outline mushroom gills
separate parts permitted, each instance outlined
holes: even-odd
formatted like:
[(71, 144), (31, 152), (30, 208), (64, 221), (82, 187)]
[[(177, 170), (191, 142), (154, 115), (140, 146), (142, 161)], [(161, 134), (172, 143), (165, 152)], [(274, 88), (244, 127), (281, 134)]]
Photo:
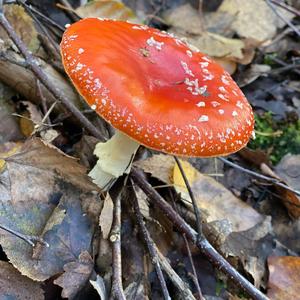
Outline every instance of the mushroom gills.
[(135, 141), (119, 131), (116, 130), (115, 135), (111, 139), (104, 143), (101, 142), (97, 144), (93, 153), (99, 158), (96, 164), (89, 174), (95, 184), (97, 184), (102, 190), (107, 190), (116, 179), (125, 173), (129, 174), (132, 164), (133, 158), (140, 144)]

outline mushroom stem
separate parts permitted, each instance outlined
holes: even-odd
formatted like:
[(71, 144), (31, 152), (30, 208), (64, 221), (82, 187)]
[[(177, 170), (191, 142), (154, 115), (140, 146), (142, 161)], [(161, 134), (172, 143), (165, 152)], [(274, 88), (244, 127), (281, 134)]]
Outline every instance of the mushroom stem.
[(113, 181), (125, 173), (129, 173), (131, 168), (132, 160), (140, 144), (138, 143), (119, 131), (116, 131), (115, 135), (111, 139), (104, 143), (100, 142), (95, 146), (94, 154), (99, 158), (96, 164), (89, 174), (95, 184), (96, 184), (102, 189), (108, 189)]

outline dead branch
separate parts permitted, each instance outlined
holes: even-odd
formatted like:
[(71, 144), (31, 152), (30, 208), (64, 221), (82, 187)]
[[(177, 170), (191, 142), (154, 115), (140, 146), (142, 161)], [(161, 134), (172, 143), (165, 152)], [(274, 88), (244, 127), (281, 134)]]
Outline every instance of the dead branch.
[(181, 216), (177, 214), (170, 204), (165, 201), (158, 193), (144, 178), (141, 171), (134, 167), (131, 172), (131, 176), (136, 184), (137, 184), (154, 203), (156, 205), (161, 209), (174, 225), (179, 232), (186, 234), (186, 237), (196, 245), (199, 249), (202, 254), (206, 256), (213, 265), (221, 271), (238, 286), (243, 289), (246, 293), (254, 299), (259, 300), (267, 300), (268, 298), (253, 285), (240, 274), (218, 253), (206, 239), (198, 239), (197, 234), (184, 220)]
[(221, 157), (219, 157), (219, 161), (220, 160), (224, 163), (241, 171), (251, 175), (255, 177), (259, 178), (272, 183), (273, 184), (281, 187), (294, 193), (299, 196), (300, 196), (300, 191), (294, 189), (279, 181), (278, 179), (266, 176), (253, 171), (245, 168), (226, 159)]
[(122, 279), (122, 275), (121, 252), (121, 193), (115, 197), (114, 201), (113, 222), (112, 228), (110, 236), (110, 240), (112, 243), (112, 255), (113, 259), (112, 266), (113, 271), (112, 278), (112, 284), (111, 299), (126, 300), (123, 288)]
[[(168, 291), (164, 277), (162, 272), (154, 242), (151, 238), (149, 233), (144, 223), (137, 198), (134, 190), (133, 189), (133, 194), (132, 199), (134, 211), (135, 211), (136, 219), (140, 229), (140, 231), (147, 246), (151, 261), (154, 266), (158, 279), (160, 284), (164, 299), (171, 299)], [(134, 186), (133, 182), (132, 181), (132, 185), (134, 189)]]

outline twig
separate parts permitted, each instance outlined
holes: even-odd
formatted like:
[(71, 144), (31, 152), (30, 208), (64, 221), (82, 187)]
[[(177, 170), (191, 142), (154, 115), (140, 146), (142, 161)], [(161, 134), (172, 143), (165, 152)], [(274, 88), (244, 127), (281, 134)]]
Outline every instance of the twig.
[(192, 202), (193, 207), (196, 219), (196, 226), (198, 234), (197, 237), (200, 239), (205, 238), (203, 234), (202, 227), (201, 213), (197, 205), (196, 199), (195, 198), (188, 180), (181, 164), (180, 160), (175, 156), (174, 157), (184, 181), (190, 197)]
[(165, 257), (155, 245), (154, 246), (156, 250), (157, 251), (161, 266), (164, 271), (168, 276), (170, 280), (178, 290), (182, 297), (182, 299), (189, 300), (195, 300), (195, 298), (192, 293), (187, 284), (180, 277), (174, 270), (168, 261)]
[(221, 157), (219, 157), (219, 161), (220, 160), (224, 163), (241, 171), (251, 175), (258, 178), (265, 180), (272, 183), (273, 184), (281, 187), (294, 193), (299, 196), (300, 196), (300, 191), (294, 189), (281, 182), (277, 179), (266, 176), (253, 171), (245, 168), (226, 159)]
[(193, 278), (192, 278), (196, 288), (200, 300), (204, 300), (204, 298), (202, 294), (201, 288), (199, 284), (197, 273), (193, 260), (193, 259), (190, 248), (186, 235), (187, 234), (183, 234), (183, 238), (185, 243), (188, 255), (192, 270), (193, 274)]
[(256, 300), (264, 300), (269, 299), (254, 286), (240, 274), (218, 253), (206, 239), (198, 239), (196, 231), (189, 226), (184, 220), (181, 216), (177, 214), (170, 204), (165, 201), (157, 192), (143, 177), (141, 171), (135, 168), (133, 168), (131, 172), (131, 176), (135, 182), (145, 193), (153, 202), (156, 205), (161, 209), (170, 220), (179, 232), (186, 234), (186, 237), (190, 240), (199, 248), (200, 252), (208, 258), (213, 265), (225, 274), (240, 287), (251, 297)]
[[(192, 255), (190, 249), (189, 243), (187, 239), (185, 234), (183, 234), (183, 239), (188, 253), (188, 257), (191, 265), (193, 274), (192, 278), (194, 283), (200, 300), (202, 300), (204, 299), (202, 293), (198, 278), (197, 272), (195, 267)], [(173, 193), (169, 189), (170, 194), (173, 204), (174, 209), (178, 214), (178, 210), (177, 205), (174, 199)], [(180, 195), (179, 196), (180, 198)]]
[(291, 28), (292, 28), (295, 33), (300, 37), (300, 32), (296, 26), (291, 22), (284, 16), (279, 12), (278, 11), (274, 5), (270, 0), (265, 0), (269, 6), (278, 17), (279, 18)]
[(121, 196), (120, 194), (115, 197), (114, 202), (113, 219), (113, 223), (110, 236), (110, 240), (112, 243), (112, 254), (113, 258), (112, 267), (113, 271), (112, 278), (112, 286), (111, 299), (126, 300), (123, 288), (122, 281), (122, 275), (121, 252)]
[(59, 90), (50, 82), (48, 77), (44, 71), (40, 68), (35, 59), (28, 50), (25, 45), (17, 35), (9, 22), (6, 18), (3, 13), (0, 13), (0, 23), (19, 50), (24, 57), (29, 66), (32, 71), (37, 77), (44, 85), (53, 95), (56, 99), (60, 100), (73, 115), (78, 119), (82, 126), (86, 128), (91, 134), (100, 139), (102, 139), (101, 135), (97, 128), (75, 107), (64, 95), (60, 90)]
[(286, 4), (286, 3), (276, 0), (271, 0), (269, 1), (276, 5), (292, 13), (297, 16), (300, 16), (300, 12), (296, 9), (291, 6)]
[(34, 15), (34, 14), (28, 6), (29, 5), (25, 5), (22, 1), (17, 1), (17, 3), (22, 5), (26, 11), (35, 22), (42, 32), (47, 38), (50, 43), (54, 49), (54, 52), (51, 47), (48, 47), (51, 52), (55, 57), (56, 59), (60, 61), (60, 51), (59, 47), (47, 30), (45, 28), (43, 24), (39, 21), (38, 17)]
[(46, 246), (47, 247), (49, 247), (49, 244), (41, 238), (37, 236), (30, 235), (26, 235), (9, 228), (7, 226), (3, 225), (0, 224), (0, 228), (18, 237), (26, 242), (33, 247), (35, 247), (36, 243), (38, 242)]
[[(135, 213), (137, 222), (139, 226), (140, 230), (140, 231), (147, 246), (151, 260), (152, 264), (153, 264), (160, 284), (164, 299), (168, 300), (171, 299), (169, 294), (163, 274), (159, 263), (159, 260), (157, 252), (154, 246), (154, 243), (150, 236), (150, 235), (144, 223), (135, 191), (133, 193), (133, 206)], [(134, 188), (134, 183), (132, 182), (133, 190)]]

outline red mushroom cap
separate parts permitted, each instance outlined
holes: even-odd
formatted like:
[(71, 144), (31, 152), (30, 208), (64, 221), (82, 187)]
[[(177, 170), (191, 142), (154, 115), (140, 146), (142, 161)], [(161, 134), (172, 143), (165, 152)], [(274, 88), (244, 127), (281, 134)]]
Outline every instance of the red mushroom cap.
[(64, 67), (77, 89), (93, 109), (113, 126), (145, 146), (164, 152), (178, 155), (203, 157), (225, 155), (237, 151), (246, 145), (253, 131), (254, 123), (252, 109), (244, 95), (228, 73), (208, 57), (168, 34), (146, 26), (105, 19), (88, 18), (71, 25), (64, 34), (61, 44), (61, 49)]

